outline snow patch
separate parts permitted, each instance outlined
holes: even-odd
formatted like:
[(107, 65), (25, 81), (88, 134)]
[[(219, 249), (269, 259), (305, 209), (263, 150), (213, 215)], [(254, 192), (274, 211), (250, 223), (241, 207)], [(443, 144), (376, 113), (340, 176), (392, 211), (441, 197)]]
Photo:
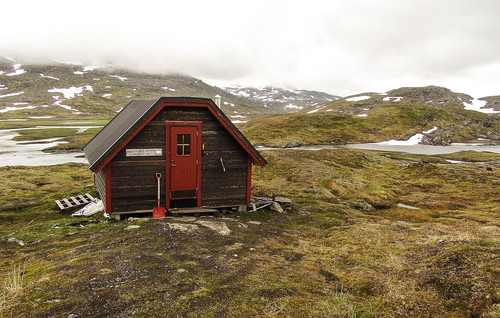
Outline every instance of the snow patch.
[(368, 117), (368, 114), (358, 114), (357, 117)]
[(84, 89), (85, 90), (92, 91), (93, 93), (93, 89), (92, 86), (88, 85), (87, 86), (77, 87), (71, 86), (73, 87), (67, 88), (62, 88), (60, 89), (56, 88), (48, 90), (48, 92), (61, 93), (63, 94), (64, 98), (69, 99), (73, 98), (76, 96), (80, 96)]
[(93, 70), (99, 67), (100, 66), (86, 66), (82, 68), (82, 71), (74, 71), (73, 73), (76, 75), (83, 75), (88, 72)]
[(108, 94), (103, 94), (102, 97), (107, 98), (111, 97), (113, 95), (110, 93), (106, 93)]
[(397, 207), (402, 208), (410, 209), (415, 210), (420, 210), (420, 208), (404, 204), (400, 203), (399, 204), (398, 202)]
[(285, 104), (284, 108), (291, 109), (295, 109), (299, 110), (303, 108), (303, 107), (295, 105), (291, 103), (286, 105)]
[(5, 85), (1, 84), (0, 85), (0, 90), (7, 89), (8, 89)]
[(242, 115), (232, 115), (229, 117), (236, 118), (246, 118), (246, 116)]
[(420, 134), (416, 134), (411, 137), (407, 140), (393, 140), (385, 141), (377, 143), (375, 143), (381, 145), (402, 146), (413, 146), (419, 144), (422, 140), (424, 136), (424, 134), (428, 134), (432, 132), (437, 130), (438, 128), (439, 127), (435, 126), (433, 128), (426, 131), (424, 131)]
[(124, 81), (128, 79), (126, 77), (122, 77), (117, 75), (110, 75), (110, 77), (118, 78), (120, 81)]
[(25, 93), (23, 92), (16, 92), (18, 93), (13, 93), (2, 95), (0, 95), (0, 98), (2, 98), (16, 96), (23, 94)]
[(245, 123), (249, 121), (235, 120), (231, 122), (235, 124), (238, 123)]
[(55, 93), (60, 93), (64, 95), (65, 100), (61, 100), (59, 100), (59, 96), (58, 95), (52, 96), (57, 101), (53, 103), (55, 105), (71, 111), (75, 114), (80, 114), (81, 112), (79, 110), (75, 109), (70, 106), (62, 104), (64, 101), (68, 99), (72, 99), (76, 96), (81, 96), (83, 91), (86, 90), (93, 92), (93, 90), (92, 86), (88, 85), (86, 86), (78, 87), (62, 88), (60, 89), (56, 88), (48, 90), (48, 92)]
[(474, 99), (469, 103), (463, 102), (463, 106), (464, 105), (466, 110), (472, 110), (484, 113), (500, 113), (500, 111), (497, 111), (492, 108), (481, 108), (487, 105), (487, 101), (475, 99)]
[(169, 90), (173, 92), (177, 91), (176, 90), (168, 87), (162, 87), (162, 89)]
[(467, 163), (463, 161), (452, 160), (446, 159), (445, 161), (452, 164), (458, 164)]
[(383, 101), (390, 101), (392, 100), (394, 102), (398, 102), (402, 100), (404, 98), (402, 97), (385, 97), (384, 96)]
[(58, 106), (71, 111), (78, 112), (79, 112), (78, 110), (73, 108), (70, 106), (62, 104), (63, 100), (54, 102), (54, 105)]
[(325, 108), (327, 106), (325, 105), (322, 106), (320, 105), (316, 107), (318, 108), (317, 109), (307, 112), (307, 114), (310, 114), (315, 113)]
[(93, 71), (95, 69), (99, 67), (100, 66), (86, 66), (84, 67), (83, 68), (83, 72)]
[(21, 68), (21, 64), (14, 64), (13, 67), (13, 72), (4, 75), (9, 76), (15, 76), (20, 75), (26, 73), (26, 71), (25, 70)]
[(353, 97), (347, 98), (344, 100), (351, 102), (361, 101), (370, 99), (372, 97), (370, 96), (357, 96)]
[(405, 146), (411, 146), (419, 144), (421, 142), (424, 135), (422, 134), (417, 134), (406, 140), (393, 140), (385, 141), (377, 143), (375, 144), (384, 145)]
[(249, 97), (252, 96), (248, 93), (244, 91), (241, 91), (237, 92), (237, 95), (245, 97)]
[(36, 106), (28, 105), (30, 106), (14, 107), (7, 107), (3, 109), (0, 109), (0, 113), (5, 113), (11, 111), (21, 110), (26, 109), (33, 109), (38, 107)]
[(433, 132), (439, 129), (437, 128), (439, 127), (435, 126), (434, 127), (426, 131), (423, 131), (423, 134), (428, 134)]
[(49, 76), (47, 76), (42, 73), (40, 73), (40, 77), (43, 78), (47, 78), (55, 80), (59, 80), (58, 81), (61, 79), (55, 77)]

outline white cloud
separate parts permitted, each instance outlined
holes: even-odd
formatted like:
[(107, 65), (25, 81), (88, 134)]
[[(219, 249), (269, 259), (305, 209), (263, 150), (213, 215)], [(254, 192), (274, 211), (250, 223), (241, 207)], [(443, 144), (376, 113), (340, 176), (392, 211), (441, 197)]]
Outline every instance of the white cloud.
[[(238, 83), (257, 86), (274, 85), (320, 90), (345, 96), (368, 91), (385, 91), (402, 86), (439, 85), (479, 97), (499, 94), (497, 72), (492, 71), (500, 62), (500, 31), (497, 20), (500, 2), (495, 0), (474, 1), (470, 0), (332, 1), (312, 0), (308, 1), (260, 0), (242, 3), (238, 1), (159, 1), (145, 0), (135, 4), (119, 1), (103, 1), (91, 0), (81, 3), (56, 0), (38, 1), (17, 0), (4, 3), (1, 8), (6, 13), (0, 21), (0, 28), (9, 31), (0, 38), (0, 54), (29, 59), (76, 60), (86, 65), (99, 65), (109, 63), (150, 72), (179, 72), (202, 78), (212, 83)], [(17, 12), (22, 12), (22, 24), (19, 19)]]

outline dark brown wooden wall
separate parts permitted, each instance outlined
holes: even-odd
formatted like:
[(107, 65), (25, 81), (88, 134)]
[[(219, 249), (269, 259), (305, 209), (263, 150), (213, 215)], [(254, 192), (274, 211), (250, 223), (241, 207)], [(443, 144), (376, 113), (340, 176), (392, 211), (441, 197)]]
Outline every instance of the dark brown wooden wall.
[(105, 177), (105, 168), (98, 173), (94, 175), (94, 182), (96, 186), (96, 188), (105, 206), (106, 204), (106, 196)]
[[(119, 212), (141, 210), (152, 210), (157, 204), (157, 182), (154, 174), (160, 171), (162, 175), (161, 182), (161, 205), (165, 206), (165, 181), (166, 132), (165, 121), (202, 121), (202, 142), (207, 144), (205, 152), (201, 159), (202, 170), (201, 199), (201, 205), (210, 207), (240, 205), (246, 203), (248, 155), (244, 150), (222, 125), (206, 108), (192, 107), (166, 107), (135, 136), (126, 147), (118, 153), (111, 163), (111, 182), (112, 212)], [(126, 148), (162, 148), (162, 156), (146, 157), (126, 157)], [(225, 168), (225, 173), (220, 159), (221, 157)]]

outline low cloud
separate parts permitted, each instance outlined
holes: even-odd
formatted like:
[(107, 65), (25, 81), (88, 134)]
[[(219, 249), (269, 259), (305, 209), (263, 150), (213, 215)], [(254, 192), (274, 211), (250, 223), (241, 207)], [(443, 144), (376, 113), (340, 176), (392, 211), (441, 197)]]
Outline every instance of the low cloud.
[(64, 60), (92, 64), (110, 63), (140, 71), (160, 73), (184, 73), (218, 83), (242, 83), (248, 85), (278, 85), (298, 88), (321, 90), (334, 94), (346, 95), (373, 90), (384, 91), (401, 86), (424, 85), (441, 85), (476, 96), (497, 95), (497, 73), (490, 71), (500, 64), (500, 32), (496, 15), (500, 10), (500, 1), (428, 1), (350, 1), (329, 3), (324, 1), (252, 1), (243, 6), (236, 1), (185, 1), (172, 4), (145, 0), (132, 6), (116, 1), (88, 1), (81, 3), (62, 1), (37, 2), (21, 0), (4, 4), (4, 14), (0, 23), (0, 29), (7, 30), (0, 40), (0, 54), (32, 61)]

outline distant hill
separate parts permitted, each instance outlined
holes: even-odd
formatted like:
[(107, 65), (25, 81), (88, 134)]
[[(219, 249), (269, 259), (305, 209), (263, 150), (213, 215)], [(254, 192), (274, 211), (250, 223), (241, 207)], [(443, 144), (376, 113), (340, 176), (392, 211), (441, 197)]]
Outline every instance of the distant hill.
[(242, 126), (246, 134), (257, 144), (269, 146), (294, 146), (302, 144), (336, 144), (378, 142), (392, 139), (405, 140), (416, 134), (423, 134), (422, 143), (437, 145), (445, 145), (455, 142), (475, 142), (500, 144), (500, 122), (499, 115), (494, 113), (494, 110), (487, 107), (498, 107), (499, 97), (489, 97), (476, 100), (466, 94), (453, 92), (446, 88), (434, 86), (426, 87), (406, 87), (392, 90), (385, 93), (362, 93), (303, 109), (293, 114), (270, 116), (249, 122)]
[(334, 101), (342, 98), (343, 97), (328, 94), (323, 92), (304, 90), (286, 89), (270, 87), (259, 88), (235, 86), (230, 87), (224, 87), (223, 89), (234, 95), (249, 98), (260, 102), (267, 108), (273, 111), (279, 111), (294, 112), (304, 108), (316, 105), (319, 103)]
[(447, 88), (436, 86), (427, 86), (425, 87), (404, 87), (391, 90), (385, 93), (378, 93), (372, 92), (362, 93), (345, 97), (333, 102), (325, 103), (317, 105), (313, 108), (304, 109), (303, 112), (311, 113), (319, 111), (326, 112), (335, 110), (352, 114), (361, 114), (371, 109), (371, 107), (382, 104), (386, 102), (399, 103), (401, 102), (415, 105), (422, 104), (438, 107), (445, 105), (454, 105), (459, 108), (472, 109), (482, 112), (488, 113), (500, 111), (500, 96), (493, 96), (476, 99), (465, 93), (456, 93)]
[(218, 94), (222, 99), (221, 107), (226, 114), (240, 120), (249, 114), (276, 113), (289, 112), (327, 101), (338, 99), (339, 97), (319, 92), (296, 90), (288, 90), (268, 87), (263, 89), (249, 88), (221, 88), (209, 85), (194, 77), (179, 74), (159, 75), (132, 72), (107, 65), (97, 67), (57, 63), (49, 64), (21, 64), (10, 58), (0, 58), (0, 114), (5, 118), (23, 118), (33, 116), (80, 117), (111, 118), (118, 111), (132, 100), (145, 99), (156, 99), (162, 96), (192, 96), (213, 98)]
[(251, 140), (258, 144), (272, 146), (291, 146), (301, 144), (339, 144), (361, 142), (375, 142), (393, 139), (406, 139), (415, 134), (431, 130), (422, 139), (423, 143), (444, 145), (453, 142), (483, 142), (500, 144), (500, 125), (497, 113), (500, 109), (500, 96), (492, 96), (475, 99), (466, 93), (456, 93), (446, 88), (435, 86), (397, 88), (384, 93), (371, 92), (342, 97), (314, 91), (277, 88), (227, 87), (222, 88), (209, 85), (201, 80), (190, 76), (178, 74), (156, 75), (132, 72), (107, 65), (97, 67), (58, 63), (48, 64), (21, 64), (10, 58), (0, 58), (0, 116), (4, 119), (39, 117), (76, 118), (96, 118), (109, 119), (132, 100), (156, 99), (162, 96), (195, 96), (213, 98), (217, 95), (222, 96), (221, 108), (232, 120), (240, 126)]

